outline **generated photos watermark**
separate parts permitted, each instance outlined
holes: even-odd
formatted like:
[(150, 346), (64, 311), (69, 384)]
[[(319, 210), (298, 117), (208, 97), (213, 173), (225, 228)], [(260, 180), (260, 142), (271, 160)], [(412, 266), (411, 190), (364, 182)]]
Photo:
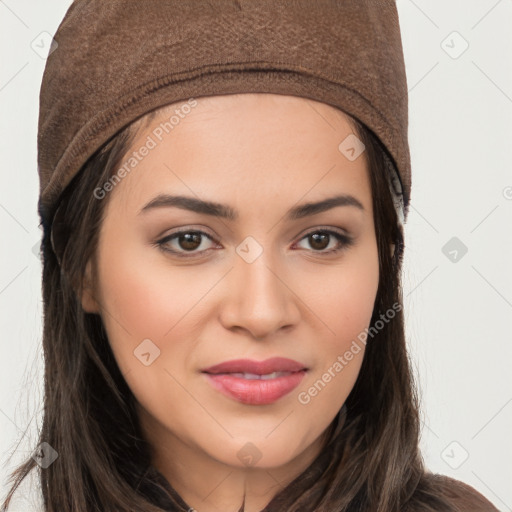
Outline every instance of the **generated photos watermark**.
[(362, 349), (366, 345), (368, 337), (372, 338), (388, 324), (396, 315), (396, 313), (402, 310), (402, 305), (396, 302), (384, 313), (380, 315), (379, 320), (375, 321), (374, 325), (364, 329), (357, 337), (357, 339), (352, 341), (350, 348), (337, 358), (322, 376), (311, 386), (305, 391), (298, 393), (298, 400), (302, 405), (306, 405), (326, 387), (328, 383), (338, 375)]
[(168, 134), (192, 111), (192, 108), (198, 106), (198, 101), (191, 97), (189, 100), (174, 111), (176, 115), (172, 115), (168, 120), (161, 123), (147, 136), (146, 141), (125, 160), (122, 165), (102, 186), (95, 189), (93, 194), (96, 199), (101, 200), (110, 192), (155, 148), (164, 138)]

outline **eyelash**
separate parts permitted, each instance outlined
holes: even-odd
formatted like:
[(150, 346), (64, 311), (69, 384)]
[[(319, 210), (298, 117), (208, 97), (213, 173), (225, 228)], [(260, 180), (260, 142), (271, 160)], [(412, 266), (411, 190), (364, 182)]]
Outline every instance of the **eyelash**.
[[(212, 236), (205, 232), (200, 230), (184, 229), (173, 233), (157, 241), (154, 245), (156, 246), (166, 253), (170, 253), (180, 258), (194, 258), (208, 250), (193, 252), (183, 252), (170, 249), (166, 246), (171, 240), (176, 239), (181, 235), (186, 234), (196, 234), (203, 235), (213, 242), (218, 243)], [(303, 240), (309, 236), (318, 233), (332, 235), (337, 239), (340, 245), (337, 248), (326, 251), (321, 251), (313, 250), (312, 252), (322, 255), (330, 255), (338, 253), (354, 244), (354, 239), (347, 235), (331, 229), (317, 228), (305, 234), (299, 241)]]

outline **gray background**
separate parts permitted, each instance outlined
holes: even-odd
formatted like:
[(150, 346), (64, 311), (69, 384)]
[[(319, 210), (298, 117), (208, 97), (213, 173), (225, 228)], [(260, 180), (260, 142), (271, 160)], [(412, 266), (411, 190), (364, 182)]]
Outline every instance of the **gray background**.
[[(412, 207), (406, 228), (407, 246), (404, 274), (404, 293), (408, 340), (421, 391), (423, 407), (423, 434), (421, 444), (427, 466), (433, 471), (449, 475), (473, 485), (503, 511), (512, 511), (512, 381), (509, 370), (512, 357), (512, 252), (511, 231), (512, 209), (512, 33), (512, 0), (494, 0), (398, 0), (398, 4), (408, 78), (410, 109), (410, 140), (413, 174)], [(35, 449), (37, 427), (40, 423), (42, 390), (40, 262), (36, 254), (40, 236), (36, 207), (38, 192), (36, 146), (39, 87), (51, 38), (71, 1), (0, 0), (0, 48), (2, 52), (0, 78), (0, 146), (1, 162), (0, 215), (2, 258), (0, 273), (1, 348), (0, 367), (0, 443), (2, 495), (6, 492), (7, 471)], [(37, 510), (37, 501), (27, 486), (13, 511)]]

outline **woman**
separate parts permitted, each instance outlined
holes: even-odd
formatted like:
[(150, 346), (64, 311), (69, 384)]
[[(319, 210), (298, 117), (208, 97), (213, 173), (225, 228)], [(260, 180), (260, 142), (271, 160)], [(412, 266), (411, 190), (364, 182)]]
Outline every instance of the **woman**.
[(488, 511), (497, 510), (470, 486), (426, 471), (418, 447), (418, 408), (405, 346), (400, 276), (404, 244), (402, 227), (410, 200), (410, 166), (407, 139), (407, 90), (396, 8), (393, 2), (241, 2), (148, 2), (84, 0), (73, 3), (55, 36), (58, 47), (49, 57), (42, 86), (39, 132), (40, 214), (43, 227), (43, 273), (45, 376), (45, 411), (39, 449), (17, 472), (17, 482), (39, 465), (45, 511), (236, 511)]

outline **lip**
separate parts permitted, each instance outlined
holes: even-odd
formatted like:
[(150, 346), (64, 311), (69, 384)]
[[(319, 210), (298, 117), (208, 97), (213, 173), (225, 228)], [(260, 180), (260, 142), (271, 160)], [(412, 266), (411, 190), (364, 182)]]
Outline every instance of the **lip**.
[[(208, 382), (218, 391), (231, 398), (248, 405), (264, 405), (273, 403), (289, 393), (299, 385), (308, 370), (302, 363), (286, 358), (272, 358), (261, 362), (245, 359), (227, 361), (202, 370)], [(271, 374), (275, 372), (284, 372), (288, 375), (279, 376), (269, 379), (249, 379), (233, 374), (246, 373), (257, 375)]]
[(289, 393), (298, 386), (308, 370), (302, 370), (297, 372), (293, 372), (287, 375), (265, 380), (251, 380), (229, 374), (212, 374), (204, 373), (207, 380), (214, 388), (226, 396), (247, 405), (264, 405), (273, 403)]
[(280, 357), (275, 357), (263, 361), (259, 361), (246, 359), (240, 359), (228, 361), (218, 364), (202, 370), (202, 372), (210, 374), (231, 373), (250, 373), (258, 375), (262, 375), (277, 372), (298, 372), (302, 370), (307, 370), (306, 365), (291, 359)]

